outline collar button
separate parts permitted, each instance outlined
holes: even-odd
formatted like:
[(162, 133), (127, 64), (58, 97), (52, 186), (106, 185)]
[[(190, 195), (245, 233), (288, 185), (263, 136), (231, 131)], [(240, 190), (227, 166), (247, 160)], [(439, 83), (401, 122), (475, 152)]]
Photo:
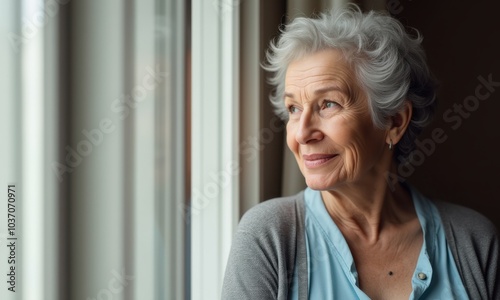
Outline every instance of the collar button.
[(417, 273), (419, 274), (417, 275), (420, 280), (425, 280), (427, 279), (427, 275), (425, 273), (419, 272), (421, 273)]

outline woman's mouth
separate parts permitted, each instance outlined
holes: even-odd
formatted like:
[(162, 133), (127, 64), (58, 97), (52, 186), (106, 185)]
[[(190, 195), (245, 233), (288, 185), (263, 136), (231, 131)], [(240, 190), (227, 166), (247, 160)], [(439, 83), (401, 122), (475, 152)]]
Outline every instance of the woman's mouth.
[(315, 168), (320, 167), (324, 165), (337, 156), (336, 154), (311, 154), (309, 155), (305, 155), (301, 156), (303, 157), (305, 167), (310, 168)]

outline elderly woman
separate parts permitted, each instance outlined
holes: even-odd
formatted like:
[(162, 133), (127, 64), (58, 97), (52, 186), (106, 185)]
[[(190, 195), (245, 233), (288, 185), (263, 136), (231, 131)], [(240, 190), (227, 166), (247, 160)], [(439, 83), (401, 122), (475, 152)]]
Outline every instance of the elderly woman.
[(420, 38), (409, 35), (398, 21), (388, 16), (372, 12), (364, 14), (354, 7), (320, 15), (317, 19), (299, 18), (288, 24), (268, 54), (266, 69), (272, 72), (271, 82), (277, 88), (271, 99), (277, 112), (287, 123), (287, 144), (294, 155), (308, 186), (304, 191), (294, 196), (266, 201), (248, 211), (241, 221), (231, 249), (223, 286), (223, 299), (496, 299), (500, 299), (499, 242), (497, 231), (489, 221), (474, 211), (447, 203), (431, 201), (409, 184), (387, 179), (392, 174), (397, 174), (397, 166), (410, 160), (416, 137), (429, 122), (436, 105), (435, 86), (425, 61)]

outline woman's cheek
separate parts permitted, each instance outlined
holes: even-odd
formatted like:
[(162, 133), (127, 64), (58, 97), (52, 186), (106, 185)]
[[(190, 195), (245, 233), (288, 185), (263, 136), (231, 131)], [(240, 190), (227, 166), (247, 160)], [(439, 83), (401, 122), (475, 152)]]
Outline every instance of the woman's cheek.
[(288, 121), (286, 127), (286, 138), (287, 144), (290, 150), (295, 153), (295, 148), (297, 147), (297, 143), (295, 139), (296, 128), (295, 124), (292, 123), (292, 121)]

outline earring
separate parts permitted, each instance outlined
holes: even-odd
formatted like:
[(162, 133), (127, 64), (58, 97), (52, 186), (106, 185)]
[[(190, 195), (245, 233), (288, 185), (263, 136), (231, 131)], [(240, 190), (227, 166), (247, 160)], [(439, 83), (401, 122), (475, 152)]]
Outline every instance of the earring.
[(390, 150), (392, 150), (393, 146), (392, 138), (391, 140), (390, 138), (389, 149)]

